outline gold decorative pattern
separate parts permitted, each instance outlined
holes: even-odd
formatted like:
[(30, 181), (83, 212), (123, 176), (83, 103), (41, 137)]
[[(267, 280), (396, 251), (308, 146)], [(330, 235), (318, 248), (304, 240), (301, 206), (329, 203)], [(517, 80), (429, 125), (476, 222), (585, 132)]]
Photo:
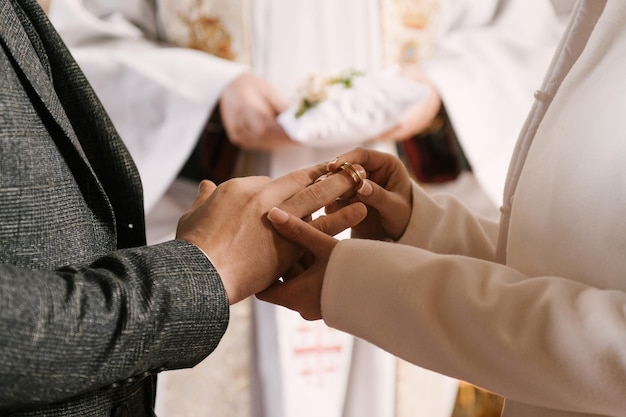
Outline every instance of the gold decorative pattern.
[(218, 57), (243, 63), (250, 64), (251, 57), (250, 44), (251, 23), (249, 18), (250, 10), (249, 0), (160, 0), (159, 5), (167, 40), (178, 46), (204, 51)]
[(389, 65), (417, 63), (431, 54), (440, 17), (440, 0), (382, 0), (381, 5), (382, 31), (383, 37), (382, 41), (384, 57), (384, 62)]
[(232, 39), (230, 34), (220, 18), (214, 15), (204, 15), (201, 10), (201, 0), (196, 1), (196, 8), (199, 12), (192, 16), (189, 14), (180, 14), (180, 19), (188, 28), (188, 48), (201, 50), (225, 59), (234, 60), (236, 56), (232, 49)]

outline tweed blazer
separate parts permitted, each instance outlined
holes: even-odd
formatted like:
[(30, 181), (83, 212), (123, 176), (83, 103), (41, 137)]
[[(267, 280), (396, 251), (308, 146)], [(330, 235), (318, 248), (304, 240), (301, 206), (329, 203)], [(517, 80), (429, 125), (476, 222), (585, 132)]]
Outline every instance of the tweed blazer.
[(0, 0), (0, 415), (75, 416), (152, 415), (155, 374), (162, 370), (194, 366), (215, 348), (225, 330), (228, 319), (228, 301), (218, 273), (200, 250), (187, 242), (173, 241), (150, 247), (144, 246), (145, 240), (141, 183), (134, 164), (88, 83), (35, 0)]

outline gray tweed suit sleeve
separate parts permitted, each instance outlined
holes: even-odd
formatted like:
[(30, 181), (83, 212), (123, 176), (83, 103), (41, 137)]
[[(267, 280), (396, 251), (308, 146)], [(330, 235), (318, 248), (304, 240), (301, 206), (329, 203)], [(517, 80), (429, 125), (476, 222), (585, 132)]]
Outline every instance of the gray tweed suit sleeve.
[(220, 278), (206, 257), (194, 246), (185, 242), (175, 241), (154, 246), (116, 251), (84, 267), (65, 267), (56, 271), (36, 271), (3, 264), (0, 268), (0, 410), (15, 408), (23, 404), (48, 403), (106, 386), (122, 379), (163, 370), (194, 366), (216, 347), (226, 328), (228, 320), (228, 303)]

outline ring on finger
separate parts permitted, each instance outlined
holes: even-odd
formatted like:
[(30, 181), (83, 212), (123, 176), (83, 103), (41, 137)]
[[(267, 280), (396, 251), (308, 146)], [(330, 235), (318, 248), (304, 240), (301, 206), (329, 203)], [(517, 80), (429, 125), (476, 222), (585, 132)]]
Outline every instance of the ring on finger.
[(354, 189), (355, 191), (360, 189), (363, 183), (363, 179), (360, 175), (356, 168), (352, 164), (348, 162), (344, 162), (339, 168), (346, 172), (346, 173), (350, 175), (354, 182)]

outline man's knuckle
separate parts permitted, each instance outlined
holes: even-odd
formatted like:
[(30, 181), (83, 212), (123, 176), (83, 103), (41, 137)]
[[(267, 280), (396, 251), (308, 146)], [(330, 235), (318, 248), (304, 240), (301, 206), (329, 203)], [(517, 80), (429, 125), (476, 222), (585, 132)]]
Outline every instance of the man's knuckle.
[(300, 185), (304, 187), (308, 186), (310, 184), (311, 180), (307, 174), (306, 172), (300, 171), (294, 171), (287, 174), (290, 179)]

